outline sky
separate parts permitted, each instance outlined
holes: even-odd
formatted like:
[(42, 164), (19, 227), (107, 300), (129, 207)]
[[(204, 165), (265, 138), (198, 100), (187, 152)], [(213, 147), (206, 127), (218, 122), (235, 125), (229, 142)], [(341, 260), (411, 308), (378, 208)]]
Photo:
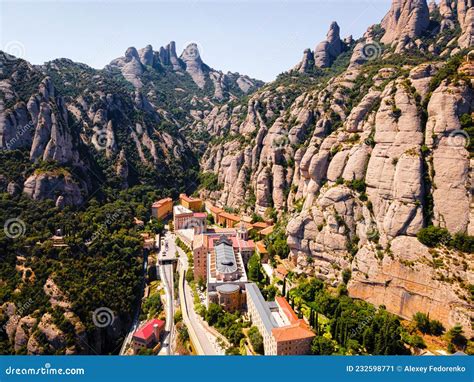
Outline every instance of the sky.
[(390, 7), (390, 0), (311, 0), (301, 1), (279, 0), (238, 0), (204, 1), (197, 0), (159, 1), (88, 0), (78, 1), (58, 0), (14, 1), (0, 0), (0, 49), (37, 64), (63, 57), (87, 64), (95, 68), (102, 68), (112, 60), (123, 55), (128, 47), (133, 46), (138, 49), (151, 44), (155, 50), (173, 40), (176, 44), (178, 56), (189, 42), (197, 43), (204, 62), (217, 70), (237, 72), (266, 81), (272, 81), (278, 74), (295, 66), (301, 58), (305, 48), (313, 49), (317, 43), (324, 39), (331, 21), (337, 21), (341, 29), (341, 37), (352, 35), (356, 38), (360, 37), (370, 25), (380, 22)]

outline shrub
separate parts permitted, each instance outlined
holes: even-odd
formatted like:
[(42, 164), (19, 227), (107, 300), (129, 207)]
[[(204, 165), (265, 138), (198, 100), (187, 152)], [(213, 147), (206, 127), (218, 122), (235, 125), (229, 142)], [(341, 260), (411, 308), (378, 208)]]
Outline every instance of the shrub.
[(417, 235), (418, 240), (423, 244), (429, 247), (435, 247), (441, 244), (448, 244), (451, 239), (450, 233), (446, 229), (434, 226), (430, 226), (420, 230)]
[(248, 335), (254, 351), (260, 354), (263, 354), (264, 352), (263, 338), (259, 331), (257, 327), (253, 326), (252, 326), (249, 331)]
[(418, 312), (413, 316), (413, 320), (416, 324), (416, 326), (422, 333), (426, 334), (430, 332), (430, 322), (429, 317), (424, 313)]
[(330, 355), (334, 353), (335, 351), (335, 347), (333, 341), (323, 336), (319, 336), (314, 338), (312, 342), (311, 349), (312, 354), (317, 355)]
[(445, 330), (444, 326), (442, 325), (440, 321), (435, 320), (431, 320), (433, 321), (430, 321), (430, 333), (433, 335), (438, 336), (442, 334)]
[(342, 277), (344, 284), (347, 284), (349, 281), (351, 277), (351, 270), (349, 269), (344, 269), (342, 272)]
[(452, 241), (451, 240), (451, 245), (458, 250), (464, 252), (473, 253), (474, 251), (474, 236), (470, 236), (459, 232), (454, 235)]

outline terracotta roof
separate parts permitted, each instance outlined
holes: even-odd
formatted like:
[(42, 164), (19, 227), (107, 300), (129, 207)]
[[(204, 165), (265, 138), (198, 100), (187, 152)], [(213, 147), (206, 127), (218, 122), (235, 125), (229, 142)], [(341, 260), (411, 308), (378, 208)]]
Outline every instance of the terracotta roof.
[(285, 297), (277, 296), (276, 298), (275, 296), (275, 301), (279, 306), (280, 308), (289, 320), (291, 324), (295, 324), (296, 323), (300, 320), (294, 311), (288, 303)]
[(268, 252), (264, 243), (262, 242), (264, 241), (260, 241), (256, 243), (256, 246), (259, 253), (263, 254), (267, 254)]
[(164, 204), (168, 203), (172, 203), (172, 199), (168, 197), (160, 200), (153, 203), (152, 207), (157, 208), (157, 207), (161, 207)]
[(270, 226), (266, 228), (265, 228), (260, 231), (259, 230), (259, 234), (266, 236), (267, 235), (271, 234), (273, 232), (274, 226)]
[(284, 276), (286, 276), (288, 273), (288, 269), (287, 271), (286, 267), (281, 264), (279, 264), (276, 269), (276, 272)]
[(194, 213), (193, 216), (196, 218), (206, 218), (207, 216), (208, 215), (204, 212), (196, 212), (198, 213)]
[(254, 228), (259, 228), (263, 229), (269, 226), (266, 222), (256, 222), (252, 224)]
[(180, 199), (182, 199), (188, 202), (201, 201), (203, 200), (199, 198), (196, 198), (190, 197), (185, 194), (180, 194)]
[(219, 214), (220, 213), (224, 211), (223, 209), (215, 206), (210, 203), (206, 202), (206, 205), (209, 210), (213, 213)]
[(234, 223), (234, 228), (240, 228), (242, 224), (247, 229), (252, 229), (253, 227), (254, 226), (250, 223), (242, 221), (241, 221)]
[(238, 238), (234, 236), (230, 239), (232, 240), (232, 244), (234, 248), (253, 249), (255, 248), (255, 243), (252, 241), (254, 240), (246, 240), (248, 241), (238, 239)]
[(236, 215), (231, 214), (224, 211), (225, 212), (220, 213), (220, 216), (227, 219), (236, 221), (240, 221), (240, 217)]
[(153, 327), (156, 323), (160, 329), (164, 328), (165, 324), (165, 322), (161, 320), (157, 319), (152, 319), (154, 320), (149, 321), (144, 325), (137, 330), (132, 337), (137, 338), (146, 341), (148, 341), (153, 334)]
[(303, 320), (298, 320), (298, 322), (288, 326), (276, 328), (272, 328), (272, 334), (276, 342), (289, 341), (315, 337), (315, 333), (311, 331)]

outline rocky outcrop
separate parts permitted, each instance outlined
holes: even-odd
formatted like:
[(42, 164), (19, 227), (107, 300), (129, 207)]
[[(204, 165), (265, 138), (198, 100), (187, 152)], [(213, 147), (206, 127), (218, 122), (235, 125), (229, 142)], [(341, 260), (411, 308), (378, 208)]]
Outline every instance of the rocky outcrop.
[(474, 3), (470, 0), (457, 0), (457, 6), (458, 20), (462, 30), (461, 35), (458, 40), (458, 44), (460, 48), (468, 48), (474, 45)]
[(309, 49), (305, 49), (303, 55), (303, 57), (300, 63), (296, 66), (295, 66), (293, 70), (295, 70), (301, 73), (307, 73), (311, 71), (314, 66), (314, 56), (313, 52)]
[(314, 52), (309, 49), (305, 49), (301, 62), (292, 69), (301, 73), (309, 73), (315, 69), (313, 68), (326, 68), (331, 66), (334, 61), (347, 47), (351, 45), (352, 40), (347, 44), (340, 39), (340, 29), (337, 23), (333, 22), (330, 27), (325, 40), (321, 42), (315, 47)]
[(467, 148), (469, 140), (469, 135), (461, 129), (460, 119), (461, 115), (469, 115), (474, 97), (473, 89), (465, 81), (455, 84), (443, 82), (433, 94), (428, 105), (428, 120), (426, 126), (425, 141), (432, 150), (430, 158), (432, 170), (433, 196), (434, 209), (433, 218), (435, 224), (447, 228), (452, 232), (466, 232), (470, 224), (470, 208), (471, 198), (469, 184), (470, 160)]
[(326, 40), (322, 42), (317, 45), (314, 51), (314, 58), (315, 66), (321, 68), (329, 67), (332, 63), (342, 52), (344, 48), (343, 43), (340, 38), (340, 29), (337, 23), (333, 22), (331, 25), (326, 37)]
[[(441, 62), (427, 62), (416, 66), (404, 65), (403, 72), (391, 65), (370, 72), (361, 66), (372, 61), (367, 59), (363, 62), (352, 61), (350, 68), (318, 90), (309, 89), (283, 108), (284, 112), (274, 111), (280, 99), (284, 99), (285, 87), (281, 85), (266, 88), (251, 98), (245, 107), (216, 109), (200, 121), (215, 132), (230, 131), (237, 136), (221, 144), (212, 145), (203, 156), (202, 168), (216, 173), (223, 187), (222, 191), (204, 194), (220, 204), (265, 215), (273, 206), (278, 214), (285, 209), (289, 211), (286, 229), (290, 260), (295, 266), (294, 272), (316, 276), (335, 286), (340, 283), (342, 270), (351, 269), (354, 276), (349, 287), (350, 294), (378, 305), (383, 303), (391, 311), (409, 319), (417, 311), (427, 312), (449, 328), (458, 322), (468, 325), (472, 309), (466, 302), (469, 291), (459, 280), (473, 279), (471, 265), (460, 266), (466, 255), (453, 250), (447, 255), (440, 249), (440, 256), (446, 259), (444, 268), (439, 270), (430, 252), (414, 238), (428, 220), (427, 213), (433, 199), (433, 224), (447, 227), (452, 232), (472, 232), (473, 223), (468, 178), (471, 166), (466, 148), (467, 141), (459, 120), (472, 112), (471, 90), (463, 80), (442, 82), (433, 92), (433, 78), (445, 64)], [(376, 44), (373, 28), (366, 33), (363, 42), (372, 41)], [(466, 63), (462, 65), (462, 73), (470, 73)], [(447, 141), (457, 142), (452, 148)], [(431, 298), (431, 288), (437, 289)], [(253, 200), (253, 209), (247, 205)]]
[(81, 205), (84, 199), (81, 193), (81, 188), (72, 178), (69, 174), (49, 172), (39, 172), (28, 177), (24, 184), (23, 192), (32, 199), (39, 200), (50, 199), (55, 200), (62, 195), (63, 198), (62, 205)]
[(399, 236), (392, 241), (390, 252), (378, 256), (376, 250), (370, 246), (362, 248), (352, 264), (352, 276), (349, 286), (349, 292), (351, 296), (362, 299), (377, 305), (384, 305), (390, 311), (406, 319), (411, 319), (416, 312), (425, 312), (432, 319), (439, 320), (447, 329), (458, 323), (462, 325), (467, 335), (472, 336), (471, 322), (474, 317), (474, 306), (466, 302), (466, 293), (455, 280), (465, 280), (470, 283), (474, 280), (472, 272), (464, 271), (461, 265), (462, 257), (452, 253), (436, 252), (436, 258), (449, 266), (449, 270), (439, 269), (433, 265), (435, 255), (415, 238), (411, 237)]
[(393, 0), (391, 8), (380, 24), (385, 31), (381, 39), (382, 43), (391, 45), (395, 45), (398, 52), (413, 46), (413, 42), (416, 38), (420, 37), (427, 28), (429, 24), (429, 11), (426, 0)]
[(186, 72), (190, 75), (195, 83), (202, 89), (204, 88), (206, 81), (206, 75), (209, 70), (208, 66), (205, 66), (201, 59), (197, 44), (191, 42), (184, 50), (179, 59), (184, 62)]

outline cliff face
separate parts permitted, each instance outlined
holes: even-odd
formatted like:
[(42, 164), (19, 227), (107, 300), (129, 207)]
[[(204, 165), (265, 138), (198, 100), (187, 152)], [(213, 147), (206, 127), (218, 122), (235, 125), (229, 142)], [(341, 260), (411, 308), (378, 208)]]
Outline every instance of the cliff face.
[[(202, 192), (220, 204), (265, 215), (273, 210), (288, 217), (287, 231), (290, 256), (298, 271), (317, 276), (335, 285), (340, 282), (342, 269), (350, 269), (353, 275), (349, 287), (349, 294), (377, 304), (384, 304), (391, 311), (409, 319), (415, 311), (425, 311), (448, 327), (462, 322), (467, 333), (472, 334), (470, 323), (474, 310), (467, 287), (474, 279), (472, 260), (469, 255), (451, 250), (430, 250), (416, 240), (416, 234), (429, 223), (447, 228), (451, 233), (462, 232), (472, 235), (473, 225), (470, 153), (468, 149), (469, 135), (464, 129), (473, 111), (473, 66), (462, 49), (468, 27), (456, 21), (456, 15), (467, 15), (474, 8), (451, 2), (432, 8), (431, 27), (428, 8), (425, 1), (394, 1), (391, 9), (380, 26), (372, 27), (353, 45), (352, 56), (345, 61), (345, 68), (333, 68), (340, 74), (327, 78), (324, 71), (315, 74), (308, 70), (316, 59), (315, 53), (306, 49), (302, 63), (253, 95), (246, 105), (218, 108), (201, 120), (202, 128), (223, 136), (208, 148), (201, 161), (202, 170), (217, 174), (221, 191)], [(443, 20), (453, 20), (448, 30), (442, 31)], [(443, 266), (438, 270), (435, 258), (443, 258)]]

